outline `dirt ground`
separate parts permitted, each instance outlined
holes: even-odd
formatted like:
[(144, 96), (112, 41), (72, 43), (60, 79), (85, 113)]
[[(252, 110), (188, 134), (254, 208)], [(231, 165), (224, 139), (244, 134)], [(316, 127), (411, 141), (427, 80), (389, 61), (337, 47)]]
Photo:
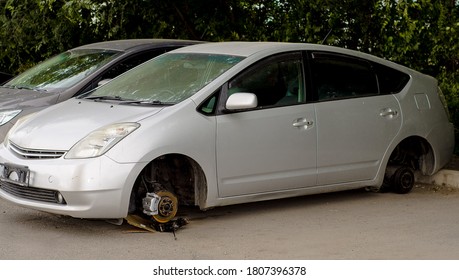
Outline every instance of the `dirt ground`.
[(315, 259), (323, 260), (342, 259), (358, 260), (369, 259), (459, 259), (459, 192), (455, 189), (448, 189), (431, 186), (417, 186), (410, 194), (400, 195), (389, 193), (370, 193), (360, 190), (279, 200), (217, 208), (206, 212), (190, 209), (185, 213), (190, 223), (177, 231), (175, 236), (171, 233), (151, 233), (136, 228), (126, 223), (120, 226), (113, 225), (103, 221), (76, 219), (53, 215), (19, 207), (0, 199), (0, 259), (43, 259), (47, 260), (62, 259), (152, 260), (157, 259), (199, 260), (210, 259)]

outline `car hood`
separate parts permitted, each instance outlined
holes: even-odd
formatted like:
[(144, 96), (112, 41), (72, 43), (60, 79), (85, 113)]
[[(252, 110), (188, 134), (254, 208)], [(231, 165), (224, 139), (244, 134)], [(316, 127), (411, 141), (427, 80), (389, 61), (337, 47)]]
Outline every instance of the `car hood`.
[(37, 91), (26, 89), (18, 89), (12, 88), (0, 87), (0, 108), (3, 110), (7, 109), (11, 109), (33, 107), (41, 107), (51, 105), (56, 103), (59, 96), (59, 92)]
[(121, 105), (112, 103), (92, 101), (75, 99), (71, 99), (48, 108), (37, 113), (18, 125), (9, 135), (9, 140), (22, 148), (42, 150), (53, 150), (66, 151), (70, 149), (73, 145), (93, 131), (106, 125), (124, 122), (135, 122), (161, 111), (163, 107)]

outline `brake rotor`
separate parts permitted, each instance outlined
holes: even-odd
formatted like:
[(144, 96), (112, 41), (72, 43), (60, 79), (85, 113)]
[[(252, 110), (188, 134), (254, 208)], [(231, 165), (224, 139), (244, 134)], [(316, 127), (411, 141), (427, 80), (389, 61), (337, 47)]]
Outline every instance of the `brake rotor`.
[(168, 191), (163, 190), (155, 193), (160, 197), (160, 200), (158, 204), (158, 214), (152, 216), (154, 220), (155, 220), (160, 223), (166, 223), (173, 219), (175, 216), (177, 212), (178, 208), (178, 201), (177, 197), (170, 192)]

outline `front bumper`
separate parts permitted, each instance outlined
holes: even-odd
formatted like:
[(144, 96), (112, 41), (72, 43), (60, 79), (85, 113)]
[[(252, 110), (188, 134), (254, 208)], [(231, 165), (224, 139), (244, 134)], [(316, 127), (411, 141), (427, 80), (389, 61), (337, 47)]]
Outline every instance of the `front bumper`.
[[(127, 214), (131, 189), (141, 168), (134, 163), (118, 163), (105, 156), (88, 159), (73, 159), (69, 160), (61, 158), (57, 159), (19, 159), (2, 145), (0, 149), (0, 162), (22, 166), (27, 166), (30, 171), (30, 182), (29, 187), (17, 186), (8, 182), (0, 182), (0, 197), (19, 205), (29, 208), (62, 215), (66, 215), (78, 218), (94, 218), (101, 219), (124, 218)], [(61, 204), (56, 201), (39, 199), (32, 195), (40, 192), (47, 193), (50, 198), (59, 192), (63, 197), (66, 204)]]

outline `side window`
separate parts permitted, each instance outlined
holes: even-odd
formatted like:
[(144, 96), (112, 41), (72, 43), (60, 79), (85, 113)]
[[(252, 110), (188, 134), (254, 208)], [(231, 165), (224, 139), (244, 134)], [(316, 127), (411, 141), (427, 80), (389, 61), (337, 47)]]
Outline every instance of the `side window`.
[(255, 94), (257, 96), (258, 104), (257, 108), (275, 106), (291, 105), (301, 103), (305, 101), (303, 71), (301, 53), (296, 53), (292, 54), (285, 54), (277, 57), (273, 57), (248, 69), (228, 83), (228, 96), (237, 92), (246, 92)]
[(331, 100), (345, 98), (352, 98), (378, 94), (378, 85), (376, 76), (372, 69), (370, 64), (366, 61), (345, 56), (335, 55), (327, 53), (312, 53), (312, 75), (317, 96), (318, 101)]
[(220, 94), (220, 90), (219, 90), (210, 97), (205, 101), (204, 101), (198, 109), (198, 111), (205, 115), (211, 115), (215, 114), (216, 108), (218, 101), (218, 97)]
[(406, 85), (410, 79), (410, 76), (407, 74), (386, 66), (380, 64), (374, 63), (373, 66), (377, 74), (378, 78), (379, 89), (381, 94), (391, 94), (400, 92)]

